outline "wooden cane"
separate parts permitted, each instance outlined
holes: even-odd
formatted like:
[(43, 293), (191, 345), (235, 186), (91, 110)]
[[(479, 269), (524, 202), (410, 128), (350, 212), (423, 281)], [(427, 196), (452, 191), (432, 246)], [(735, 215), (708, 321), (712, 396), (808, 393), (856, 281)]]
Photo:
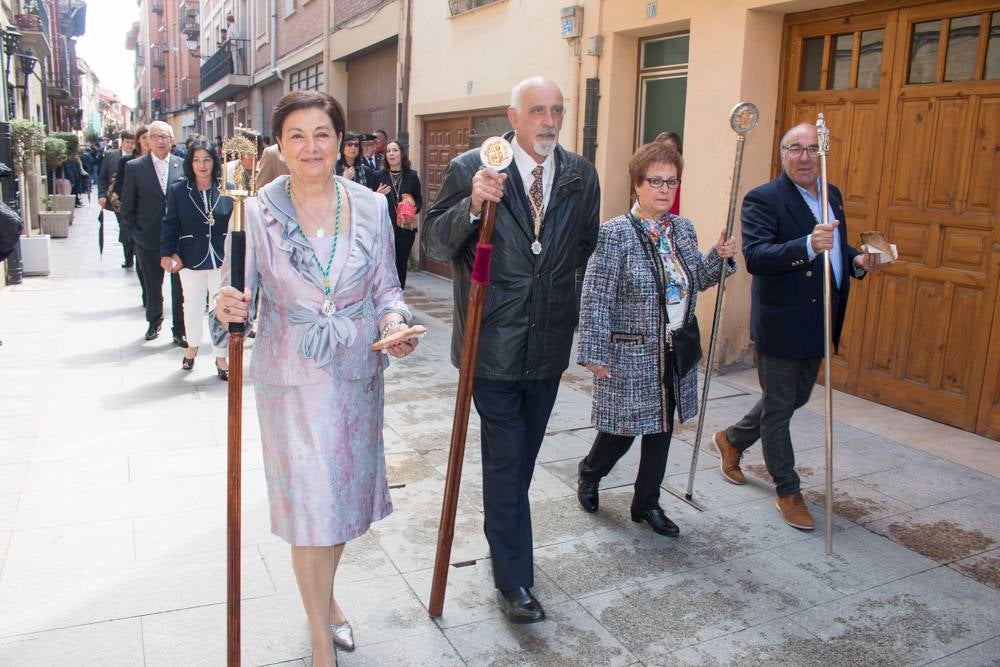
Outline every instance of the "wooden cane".
[[(482, 315), (489, 283), (490, 260), (493, 247), (490, 243), (495, 223), (496, 204), (488, 201), (483, 204), (479, 235), (471, 277), (455, 408), (435, 559), (428, 612), (431, 617), (438, 617), (442, 615), (456, 516), (477, 358)], [(509, 165), (514, 153), (510, 144), (500, 137), (493, 137), (484, 142), (481, 153), (485, 166), (499, 171)]]
[[(227, 433), (227, 667), (240, 667), (241, 585), (241, 465), (243, 358), (245, 322), (232, 322), (228, 324), (229, 338), (228, 414)], [(246, 155), (254, 155), (254, 168), (248, 174), (238, 162), (235, 172), (235, 183), (223, 183), (220, 176), (220, 195), (231, 196), (234, 200), (230, 229), (230, 243), (229, 254), (231, 286), (242, 294), (245, 288), (246, 235), (243, 227), (245, 198), (255, 195), (256, 145), (244, 136), (238, 136), (225, 141), (222, 154), (227, 157), (235, 156), (237, 161)]]
[[(824, 315), (824, 365), (826, 457), (825, 492), (825, 522), (826, 536), (825, 549), (827, 555), (832, 555), (833, 473), (832, 392), (832, 291), (833, 277), (830, 251), (826, 250), (822, 252), (824, 268), (823, 297)], [(830, 149), (830, 133), (823, 114), (819, 113), (816, 125), (819, 149), (821, 189), (821, 220), (824, 225), (829, 224), (829, 196), (827, 166), (827, 155)]]

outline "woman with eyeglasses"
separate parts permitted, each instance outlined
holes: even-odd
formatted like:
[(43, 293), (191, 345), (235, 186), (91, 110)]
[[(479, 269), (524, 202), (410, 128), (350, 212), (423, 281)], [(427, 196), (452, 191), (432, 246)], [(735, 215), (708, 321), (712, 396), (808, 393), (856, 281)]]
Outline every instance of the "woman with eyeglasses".
[(344, 139), (341, 145), (340, 156), (336, 164), (336, 174), (374, 190), (378, 187), (378, 180), (372, 170), (361, 157), (361, 137), (357, 132), (347, 131), (344, 135)]
[(597, 513), (599, 482), (628, 450), (636, 436), (642, 436), (642, 449), (630, 512), (633, 522), (647, 522), (656, 533), (676, 538), (680, 531), (659, 506), (660, 486), (664, 476), (676, 410), (682, 423), (697, 415), (697, 362), (700, 355), (700, 339), (695, 312), (697, 292), (717, 284), (725, 264), (730, 273), (735, 271), (735, 242), (722, 232), (713, 249), (702, 255), (692, 221), (669, 213), (680, 184), (684, 161), (676, 149), (656, 140), (639, 148), (630, 161), (629, 172), (636, 198), (631, 211), (601, 224), (597, 247), (588, 264), (582, 292), (578, 362), (594, 374), (592, 424), (598, 432), (589, 454), (579, 463), (578, 499), (585, 512)]

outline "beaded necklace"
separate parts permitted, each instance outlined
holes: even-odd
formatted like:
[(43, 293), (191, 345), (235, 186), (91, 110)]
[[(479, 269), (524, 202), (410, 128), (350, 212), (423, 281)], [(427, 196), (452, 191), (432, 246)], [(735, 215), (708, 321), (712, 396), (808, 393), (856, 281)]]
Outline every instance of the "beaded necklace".
[[(312, 257), (323, 278), (324, 302), (321, 309), (322, 313), (327, 316), (334, 314), (336, 310), (331, 293), (331, 281), (329, 276), (339, 240), (339, 233), (342, 199), (341, 201), (340, 185), (334, 182), (337, 196), (332, 248), (325, 267), (321, 264), (315, 252)], [(292, 198), (290, 179), (286, 179), (285, 188), (291, 202)], [(300, 232), (305, 236), (304, 232), (299, 225), (297, 220), (295, 220), (296, 225)]]

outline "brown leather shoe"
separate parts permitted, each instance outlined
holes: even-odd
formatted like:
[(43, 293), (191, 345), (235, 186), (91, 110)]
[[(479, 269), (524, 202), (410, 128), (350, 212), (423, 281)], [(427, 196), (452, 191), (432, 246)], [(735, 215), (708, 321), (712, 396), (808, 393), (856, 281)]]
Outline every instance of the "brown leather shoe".
[(746, 481), (744, 474), (739, 465), (741, 454), (732, 444), (727, 438), (725, 430), (721, 430), (715, 434), (713, 441), (716, 450), (720, 455), (720, 465), (721, 471), (725, 479), (731, 483), (737, 485), (743, 485)]
[(801, 493), (797, 492), (789, 496), (778, 496), (775, 503), (777, 508), (781, 511), (783, 520), (789, 525), (802, 530), (815, 530), (815, 523), (805, 503)]

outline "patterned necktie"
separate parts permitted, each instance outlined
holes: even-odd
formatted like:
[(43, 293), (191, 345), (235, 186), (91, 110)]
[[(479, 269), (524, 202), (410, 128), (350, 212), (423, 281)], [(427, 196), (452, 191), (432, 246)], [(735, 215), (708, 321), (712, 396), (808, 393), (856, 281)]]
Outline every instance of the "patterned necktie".
[(544, 201), (543, 185), (542, 178), (543, 167), (539, 164), (531, 172), (534, 178), (529, 190), (529, 196), (531, 200), (534, 214), (540, 218), (542, 217), (542, 209)]
[(166, 166), (161, 162), (155, 162), (156, 170), (162, 192), (166, 195), (167, 179), (167, 170)]

